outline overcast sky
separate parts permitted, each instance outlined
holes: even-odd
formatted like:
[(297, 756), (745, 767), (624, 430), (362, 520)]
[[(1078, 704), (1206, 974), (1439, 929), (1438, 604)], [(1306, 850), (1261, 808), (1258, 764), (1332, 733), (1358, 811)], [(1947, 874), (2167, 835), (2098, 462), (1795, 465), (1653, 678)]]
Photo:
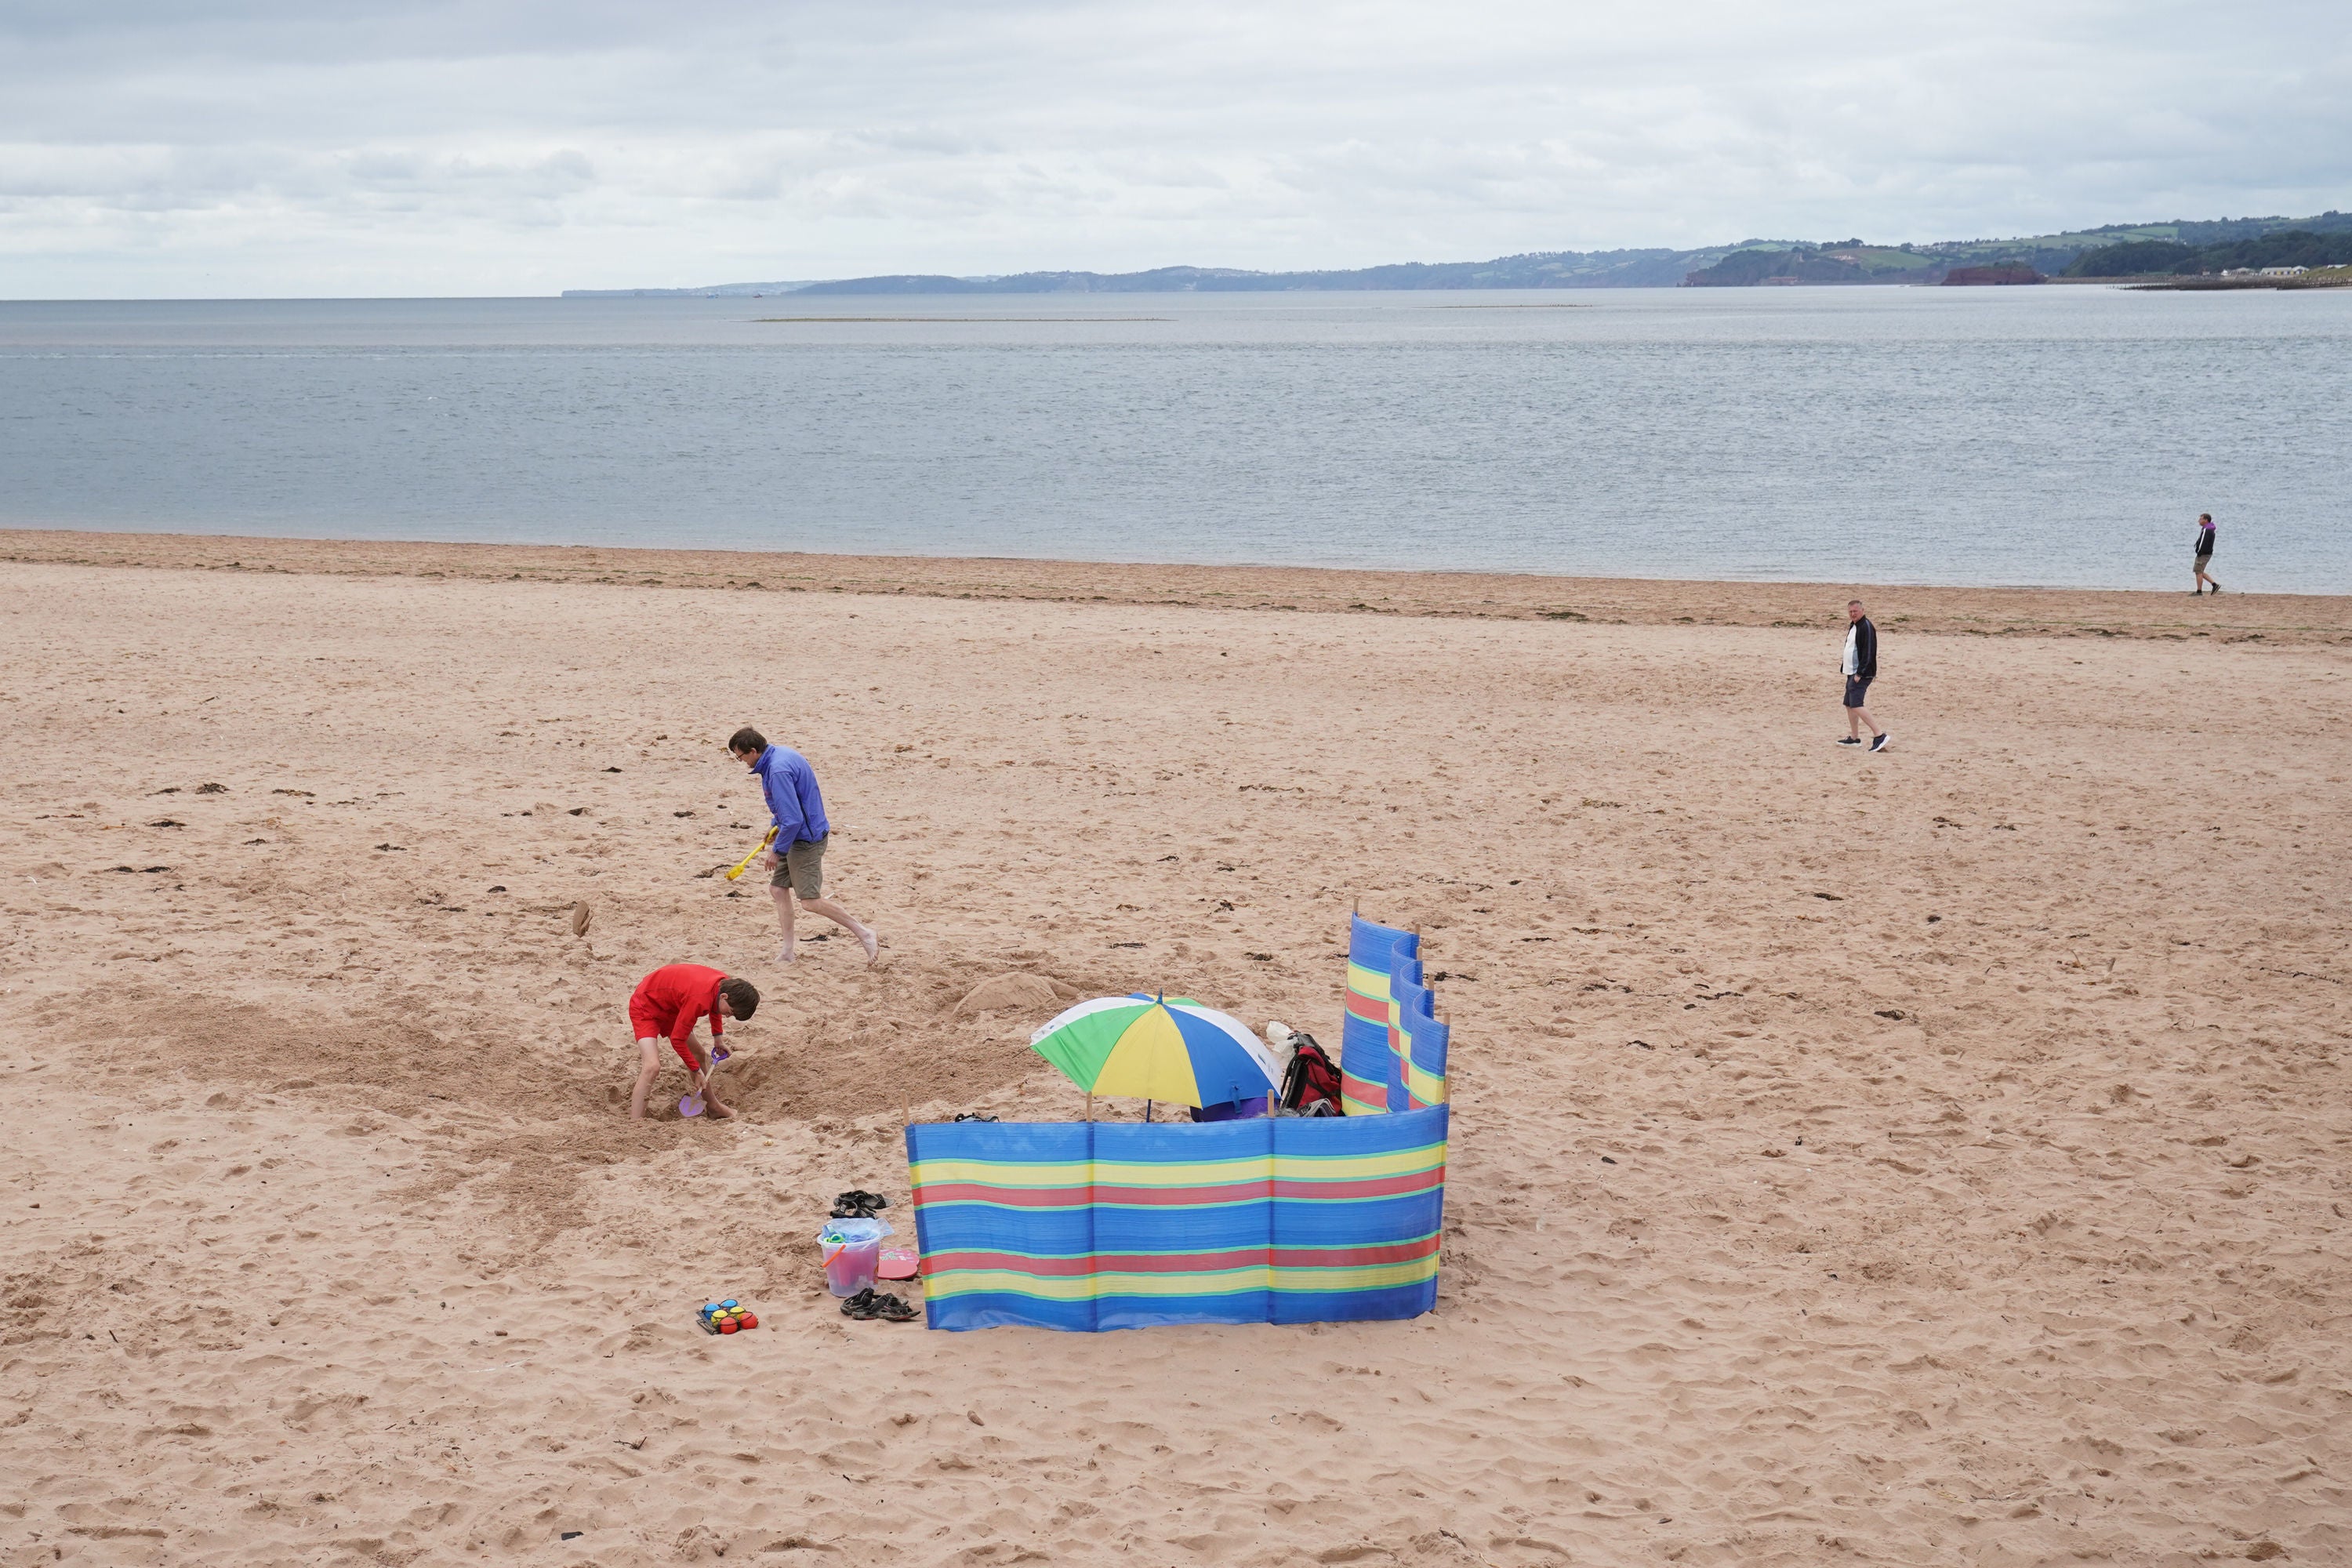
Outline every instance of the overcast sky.
[(1490, 0), (1358, 5), (1179, 3), (730, 4), (718, 0), (446, 5), (7, 0), (0, 5), (0, 298), (494, 294), (910, 271), (1117, 270), (1180, 263), (1287, 269), (1769, 237), (1898, 240), (2013, 235), (2105, 222), (2352, 207), (2352, 12), (2344, 0), (2290, 0), (2257, 6), (2080, 0), (1523, 3)]

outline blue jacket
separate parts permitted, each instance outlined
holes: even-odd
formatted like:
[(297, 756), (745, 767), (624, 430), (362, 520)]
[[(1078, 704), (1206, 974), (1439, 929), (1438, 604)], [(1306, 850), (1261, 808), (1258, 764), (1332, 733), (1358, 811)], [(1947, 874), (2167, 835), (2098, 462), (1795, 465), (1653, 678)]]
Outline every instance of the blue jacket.
[(759, 778), (777, 831), (776, 843), (780, 850), (797, 841), (811, 841), (826, 837), (830, 829), (817, 783), (807, 759), (790, 748), (770, 744), (751, 769)]

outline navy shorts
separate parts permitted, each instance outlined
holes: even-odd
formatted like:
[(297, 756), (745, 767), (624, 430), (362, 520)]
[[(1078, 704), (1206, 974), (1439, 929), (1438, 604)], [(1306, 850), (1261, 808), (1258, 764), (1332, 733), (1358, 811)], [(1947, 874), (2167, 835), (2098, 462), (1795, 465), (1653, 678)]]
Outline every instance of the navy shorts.
[(1869, 680), (1850, 677), (1845, 679), (1843, 706), (1848, 709), (1857, 709), (1864, 707)]

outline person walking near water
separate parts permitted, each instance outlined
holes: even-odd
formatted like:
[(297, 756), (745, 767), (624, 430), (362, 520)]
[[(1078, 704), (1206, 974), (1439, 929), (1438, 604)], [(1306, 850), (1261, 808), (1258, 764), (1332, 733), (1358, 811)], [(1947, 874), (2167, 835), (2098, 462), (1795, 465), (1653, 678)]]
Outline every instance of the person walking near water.
[(2209, 584), (2216, 595), (2221, 591), (2221, 584), (2209, 577), (2207, 568), (2215, 545), (2215, 525), (2210, 513), (2200, 513), (2199, 531), (2195, 547), (2194, 567), (2196, 586), (2191, 590), (2194, 595), (2201, 595)]
[(779, 963), (795, 962), (795, 898), (811, 911), (826, 917), (854, 934), (865, 949), (869, 966), (878, 959), (877, 934), (836, 902), (822, 896), (822, 864), (830, 831), (817, 782), (805, 757), (787, 747), (771, 745), (758, 730), (748, 727), (737, 731), (728, 742), (730, 751), (760, 781), (775, 828), (774, 839), (761, 860), (772, 871), (771, 894), (777, 910), (782, 941)]
[(1849, 628), (1841, 666), (1845, 679), (1843, 704), (1848, 715), (1850, 734), (1838, 743), (1851, 745), (1862, 744), (1861, 729), (1867, 726), (1873, 737), (1868, 747), (1873, 753), (1885, 751), (1892, 737), (1874, 721), (1865, 706), (1868, 686), (1875, 679), (1877, 642), (1875, 630), (1859, 600), (1848, 601)]

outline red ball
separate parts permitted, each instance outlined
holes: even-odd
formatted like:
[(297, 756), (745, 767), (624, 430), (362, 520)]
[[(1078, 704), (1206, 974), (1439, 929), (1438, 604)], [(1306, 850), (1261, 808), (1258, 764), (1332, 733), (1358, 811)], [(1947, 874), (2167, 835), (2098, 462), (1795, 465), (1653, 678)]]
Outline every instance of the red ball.
[(758, 1325), (758, 1321), (755, 1315), (747, 1312), (740, 1321), (741, 1329), (755, 1329)]
[(735, 1333), (740, 1326), (737, 1320), (730, 1318), (721, 1321), (719, 1325), (719, 1330), (722, 1334)]

